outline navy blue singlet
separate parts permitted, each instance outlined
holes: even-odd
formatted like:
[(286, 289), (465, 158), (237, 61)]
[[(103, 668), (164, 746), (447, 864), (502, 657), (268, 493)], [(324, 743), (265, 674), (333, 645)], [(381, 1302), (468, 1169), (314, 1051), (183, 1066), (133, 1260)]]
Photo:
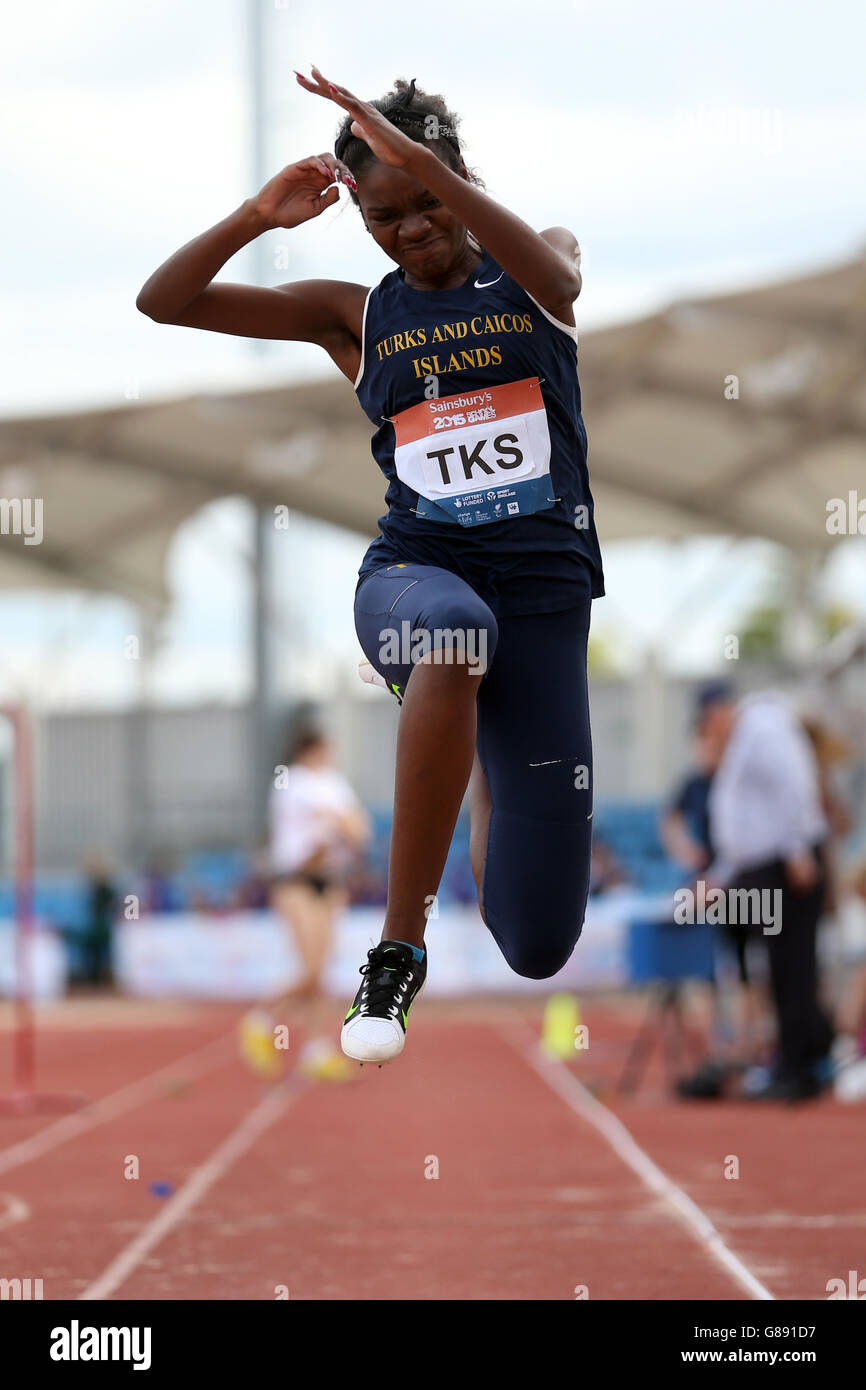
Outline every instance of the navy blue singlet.
[(361, 365), (354, 389), (373, 426), (372, 452), (387, 480), (387, 513), (379, 519), (380, 534), (365, 554), (358, 581), (382, 566), (402, 561), (442, 567), (460, 576), (501, 616), (566, 609), (605, 592), (587, 468), (587, 446), (577, 369), (577, 330), (556, 321), (486, 253), (461, 287), (424, 292), (407, 286), (398, 268), (371, 290), (365, 306)]

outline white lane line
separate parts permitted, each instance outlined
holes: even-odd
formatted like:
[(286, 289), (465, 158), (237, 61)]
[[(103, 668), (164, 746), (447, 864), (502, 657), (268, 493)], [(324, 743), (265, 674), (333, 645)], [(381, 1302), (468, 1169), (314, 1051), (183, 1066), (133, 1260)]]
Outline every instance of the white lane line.
[(141, 1262), (190, 1211), (207, 1192), (257, 1140), (264, 1133), (278, 1120), (289, 1106), (306, 1088), (294, 1090), (282, 1089), (269, 1091), (259, 1103), (224, 1140), (203, 1164), (199, 1166), (159, 1213), (79, 1296), (79, 1301), (105, 1300), (123, 1283)]
[(707, 1250), (755, 1300), (775, 1301), (774, 1296), (728, 1247), (717, 1229), (697, 1204), (661, 1170), (637, 1143), (623, 1123), (585, 1088), (563, 1063), (548, 1058), (539, 1050), (537, 1040), (528, 1025), (521, 1019), (521, 1040), (516, 1042), (511, 1029), (500, 1029), (506, 1040), (579, 1117), (591, 1125), (606, 1139), (617, 1155), (654, 1193), (668, 1202)]
[(31, 1213), (29, 1205), (12, 1193), (0, 1193), (0, 1201), (6, 1209), (0, 1212), (0, 1231), (16, 1224), (29, 1220)]
[(215, 1040), (144, 1077), (47, 1126), (30, 1137), (0, 1151), (0, 1176), (41, 1156), (62, 1144), (159, 1096), (159, 1086), (162, 1081), (176, 1077), (180, 1068), (184, 1077), (196, 1078), (227, 1063), (233, 1055), (233, 1032)]

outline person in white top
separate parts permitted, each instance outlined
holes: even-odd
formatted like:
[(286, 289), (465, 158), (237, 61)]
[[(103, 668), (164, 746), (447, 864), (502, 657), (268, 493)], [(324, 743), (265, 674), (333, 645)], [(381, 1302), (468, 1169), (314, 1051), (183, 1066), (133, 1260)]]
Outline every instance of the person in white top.
[(749, 696), (738, 702), (720, 698), (705, 712), (724, 748), (709, 796), (710, 837), (715, 857), (705, 876), (713, 884), (732, 890), (769, 892), (782, 905), (779, 919), (765, 932), (752, 923), (754, 934), (767, 942), (773, 998), (778, 1022), (778, 1057), (769, 1079), (752, 1093), (754, 1098), (800, 1100), (819, 1093), (818, 1067), (831, 1048), (832, 1030), (818, 1000), (816, 935), (824, 894), (824, 844), (829, 829), (822, 809), (819, 776), (813, 749), (792, 704), (782, 694), (770, 691)]
[(288, 1011), (296, 1027), (303, 1026), (306, 1039), (298, 1062), (303, 1073), (316, 1080), (347, 1080), (351, 1070), (326, 1032), (325, 1013), (328, 1007), (320, 982), (331, 951), (335, 923), (349, 900), (344, 881), (357, 855), (370, 836), (370, 819), (353, 790), (334, 766), (332, 745), (321, 730), (308, 726), (295, 735), (287, 762), (277, 767), (269, 805), (270, 835), (271, 905), (288, 927), (302, 966), (302, 978), (292, 989), (245, 1016), (241, 1023), (241, 1047), (248, 1061), (258, 1070), (277, 1076), (282, 1068), (275, 1042), (275, 1022)]
[(727, 723), (729, 732), (710, 792), (709, 810), (715, 859), (708, 876), (724, 885), (740, 873), (774, 861), (783, 860), (791, 888), (812, 888), (820, 870), (813, 848), (824, 841), (829, 830), (822, 808), (818, 770), (811, 743), (792, 705), (782, 694), (770, 691), (747, 696), (737, 704), (720, 702), (715, 708), (716, 721)]

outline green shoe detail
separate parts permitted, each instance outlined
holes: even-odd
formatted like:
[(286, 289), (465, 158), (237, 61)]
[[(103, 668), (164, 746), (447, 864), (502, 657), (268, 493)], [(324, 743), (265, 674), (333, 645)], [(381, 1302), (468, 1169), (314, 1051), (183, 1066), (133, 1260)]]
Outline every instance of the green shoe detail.
[(401, 1011), (403, 1019), (404, 1031), (407, 1026), (408, 1013), (421, 986), (418, 986), (413, 992), (406, 1009)]

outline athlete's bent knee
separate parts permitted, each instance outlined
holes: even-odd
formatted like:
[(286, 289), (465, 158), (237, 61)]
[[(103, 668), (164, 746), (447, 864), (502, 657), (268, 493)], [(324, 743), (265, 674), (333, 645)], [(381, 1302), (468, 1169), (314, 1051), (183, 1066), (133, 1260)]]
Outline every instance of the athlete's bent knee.
[(591, 821), (584, 820), (573, 822), (545, 821), (493, 809), (490, 824), (483, 882), (487, 924), (511, 968), (525, 978), (546, 979), (556, 974), (568, 961), (580, 936), (584, 921), (589, 883)]
[(569, 960), (582, 931), (582, 920), (575, 930), (570, 930), (568, 936), (554, 941), (534, 940), (528, 936), (507, 942), (501, 946), (505, 959), (515, 974), (530, 979), (547, 979), (557, 974)]

